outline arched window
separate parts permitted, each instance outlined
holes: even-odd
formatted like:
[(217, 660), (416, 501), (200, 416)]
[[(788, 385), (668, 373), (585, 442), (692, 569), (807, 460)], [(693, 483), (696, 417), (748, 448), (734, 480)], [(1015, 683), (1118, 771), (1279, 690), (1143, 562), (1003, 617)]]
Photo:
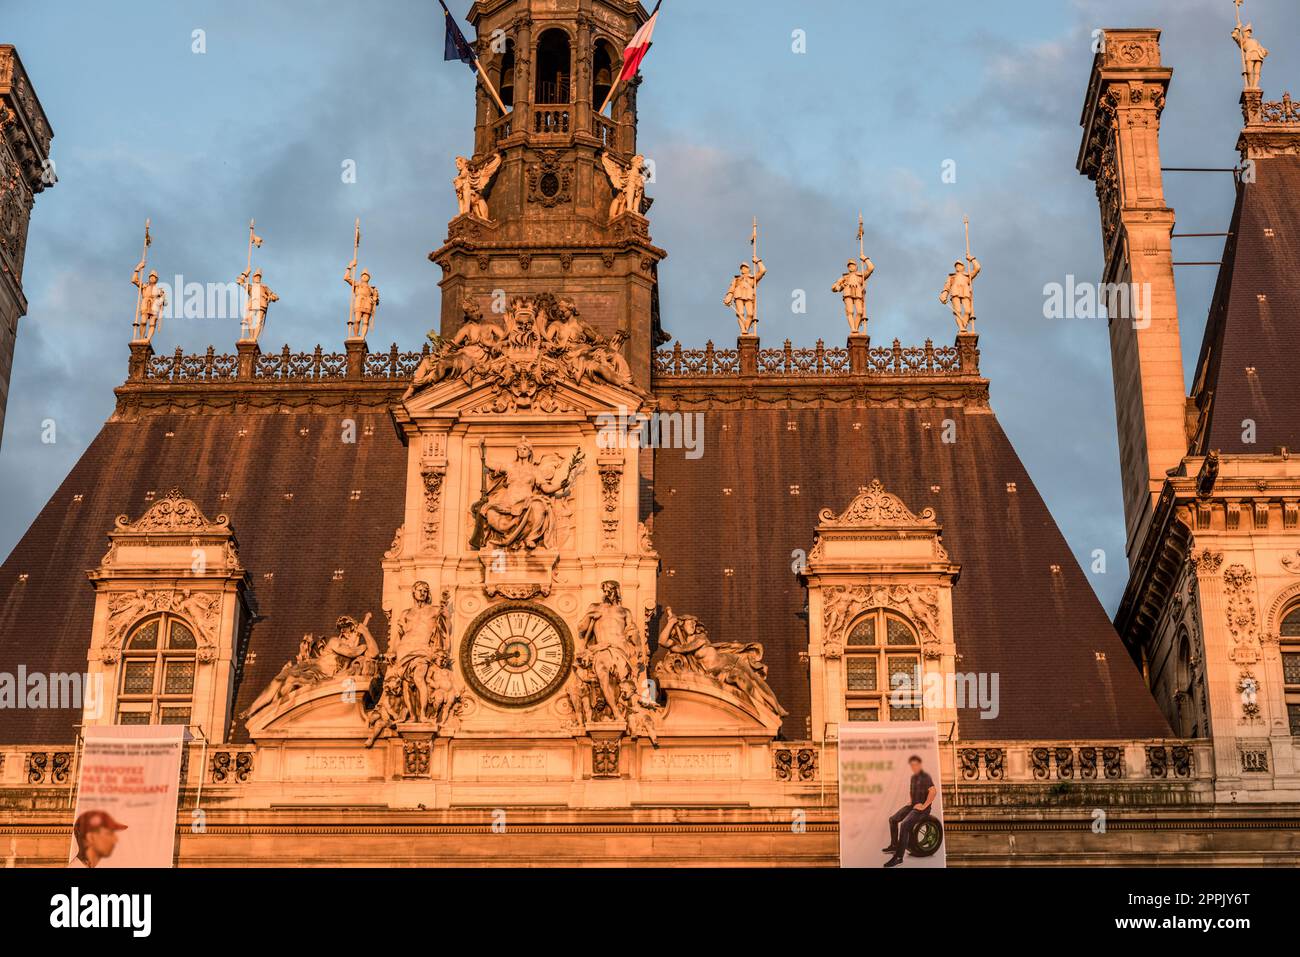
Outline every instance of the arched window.
[(1294, 736), (1300, 736), (1300, 603), (1291, 609), (1284, 617), (1280, 629), (1285, 699), (1289, 719), (1290, 733)]
[(540, 35), (537, 51), (537, 75), (535, 103), (540, 104), (568, 104), (571, 100), (570, 82), (571, 74), (570, 43), (567, 33), (558, 29), (550, 29)]
[(167, 613), (143, 622), (132, 631), (123, 646), (117, 702), (117, 724), (190, 724), (195, 679), (197, 645), (193, 630), (182, 620)]
[(905, 618), (884, 609), (874, 609), (858, 619), (850, 628), (844, 652), (847, 714), (850, 721), (921, 721), (922, 679), (920, 641), (916, 631)]
[(498, 91), (503, 103), (508, 110), (512, 110), (514, 106), (515, 76), (516, 59), (514, 41), (507, 38), (506, 47), (501, 59), (498, 76)]
[(594, 46), (592, 76), (593, 80), (592, 99), (593, 108), (599, 109), (604, 102), (613, 83), (615, 60), (614, 50), (610, 43), (604, 40), (597, 40)]

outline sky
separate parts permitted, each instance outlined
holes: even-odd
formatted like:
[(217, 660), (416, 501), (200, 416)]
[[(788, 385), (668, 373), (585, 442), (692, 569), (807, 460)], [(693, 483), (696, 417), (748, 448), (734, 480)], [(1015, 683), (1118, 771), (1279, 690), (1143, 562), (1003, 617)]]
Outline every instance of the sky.
[[(855, 249), (858, 212), (876, 269), (868, 299), (873, 344), (952, 342), (954, 321), (937, 297), (953, 261), (964, 253), (962, 217), (970, 216), (972, 250), (984, 267), (975, 289), (982, 361), (995, 411), (1105, 605), (1113, 611), (1125, 587), (1124, 529), (1107, 331), (1101, 319), (1044, 319), (1044, 286), (1100, 279), (1101, 244), (1094, 187), (1076, 172), (1082, 104), (1098, 27), (1161, 27), (1164, 61), (1176, 70), (1163, 119), (1162, 159), (1165, 166), (1233, 167), (1241, 83), (1232, 0), (1010, 0), (981, 4), (917, 0), (909, 5), (858, 0), (665, 0), (640, 95), (640, 147), (654, 163), (652, 236), (670, 255), (660, 269), (663, 326), (686, 346), (734, 343), (735, 319), (720, 301), (758, 216), (766, 265), (760, 333), (765, 345), (842, 345), (847, 328), (832, 284)], [(23, 277), (30, 310), (20, 326), (0, 462), (0, 553), (7, 555), (113, 410), (113, 389), (125, 379), (135, 291), (130, 283), (146, 217), (152, 220), (151, 264), (166, 278), (228, 283), (245, 267), (248, 220), (256, 217), (267, 281), (279, 295), (263, 337), (263, 349), (342, 351), (349, 292), (341, 281), (358, 216), (363, 224), (362, 260), (384, 295), (370, 347), (416, 349), (437, 321), (439, 269), (427, 260), (455, 212), (453, 157), (472, 150), (474, 76), (460, 63), (443, 63), (441, 11), (435, 0), (217, 2), (0, 0), (0, 42), (15, 43), (55, 133), (52, 151), (59, 183), (36, 198)], [(1169, 173), (1165, 190), (1182, 232), (1226, 231), (1234, 197), (1231, 175)], [(1292, 0), (1247, 0), (1246, 13), (1271, 53), (1263, 68), (1266, 99), (1300, 76)], [(1177, 269), (1184, 365), (1196, 360), (1216, 269)], [(235, 320), (175, 319), (154, 340), (157, 351), (233, 351)], [(1222, 239), (1175, 239), (1175, 260), (1219, 260)], [(807, 313), (791, 310), (798, 289), (807, 292)], [(1107, 554), (1106, 571), (1092, 571), (1096, 548)], [(462, 23), (468, 0), (448, 3)]]

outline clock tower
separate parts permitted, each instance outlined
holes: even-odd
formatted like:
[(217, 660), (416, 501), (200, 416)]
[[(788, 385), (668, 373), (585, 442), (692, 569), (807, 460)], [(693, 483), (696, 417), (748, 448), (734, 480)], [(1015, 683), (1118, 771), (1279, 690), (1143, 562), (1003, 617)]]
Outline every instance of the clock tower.
[(485, 72), (499, 92), (504, 114), (481, 82), (477, 86), (473, 156), (458, 159), (456, 186), (461, 212), (450, 222), (446, 242), (429, 256), (442, 270), (441, 334), (449, 338), (460, 328), (465, 299), (473, 299), (486, 317), (502, 318), (514, 297), (546, 292), (572, 298), (583, 320), (606, 336), (625, 332), (624, 352), (638, 386), (649, 387), (651, 352), (659, 340), (657, 269), (666, 252), (652, 244), (643, 179), (653, 182), (653, 165), (637, 152), (637, 97), (640, 75), (621, 85), (604, 113), (599, 111), (620, 71), (622, 51), (648, 15), (637, 0), (478, 0), (467, 15), (477, 32), (476, 48)]

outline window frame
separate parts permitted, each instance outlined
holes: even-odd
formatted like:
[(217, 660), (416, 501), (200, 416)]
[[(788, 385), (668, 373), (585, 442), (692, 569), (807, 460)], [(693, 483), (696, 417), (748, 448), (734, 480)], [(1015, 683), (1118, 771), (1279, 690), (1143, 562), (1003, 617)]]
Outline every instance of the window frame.
[[(116, 687), (113, 725), (129, 725), (192, 724), (198, 671), (198, 636), (194, 625), (184, 617), (170, 612), (163, 612), (143, 619), (133, 625), (122, 645)], [(125, 689), (132, 663), (149, 662), (152, 666), (152, 683), (150, 692), (129, 692)], [(189, 691), (182, 693), (167, 693), (166, 686), (168, 667), (175, 663), (190, 663)], [(154, 648), (131, 648), (132, 643), (142, 631), (156, 623), (157, 637)], [(190, 647), (170, 647), (173, 628), (178, 625), (188, 631)], [(185, 721), (165, 721), (161, 718), (167, 710), (185, 710)], [(125, 715), (145, 715), (148, 720), (122, 720)]]
[[(855, 617), (846, 630), (842, 653), (844, 665), (844, 699), (846, 720), (878, 723), (912, 723), (924, 720), (923, 694), (924, 662), (919, 631), (907, 617), (894, 609), (877, 607), (865, 611)], [(891, 700), (896, 693), (892, 686), (891, 659), (908, 659), (916, 679), (912, 705), (895, 707)], [(855, 662), (870, 661), (874, 663), (873, 689), (850, 689)], [(905, 628), (911, 640), (905, 644), (890, 643), (889, 623), (892, 619)], [(868, 622), (872, 622), (874, 642), (867, 644), (853, 641), (853, 635)], [(875, 711), (875, 718), (856, 713)], [(914, 716), (895, 716), (904, 712), (913, 712)]]
[[(1291, 605), (1281, 617), (1279, 627), (1279, 640), (1280, 662), (1282, 673), (1284, 705), (1287, 713), (1289, 732), (1294, 737), (1300, 737), (1300, 682), (1288, 682), (1286, 672), (1287, 657), (1293, 655), (1300, 659), (1300, 601)], [(1296, 618), (1294, 626), (1295, 634), (1290, 635), (1286, 634), (1288, 620)]]

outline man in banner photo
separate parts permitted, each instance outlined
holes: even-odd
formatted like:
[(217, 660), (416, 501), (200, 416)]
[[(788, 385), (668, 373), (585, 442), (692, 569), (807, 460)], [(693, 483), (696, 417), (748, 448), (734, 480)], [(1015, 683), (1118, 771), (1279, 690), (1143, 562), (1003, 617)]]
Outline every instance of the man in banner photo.
[(937, 728), (933, 724), (909, 723), (884, 724), (847, 723), (840, 726), (839, 765), (840, 830), (841, 865), (845, 867), (946, 867)]
[(78, 771), (78, 790), (68, 867), (78, 868), (172, 867), (175, 848), (181, 760), (187, 729), (182, 725), (87, 726)]

